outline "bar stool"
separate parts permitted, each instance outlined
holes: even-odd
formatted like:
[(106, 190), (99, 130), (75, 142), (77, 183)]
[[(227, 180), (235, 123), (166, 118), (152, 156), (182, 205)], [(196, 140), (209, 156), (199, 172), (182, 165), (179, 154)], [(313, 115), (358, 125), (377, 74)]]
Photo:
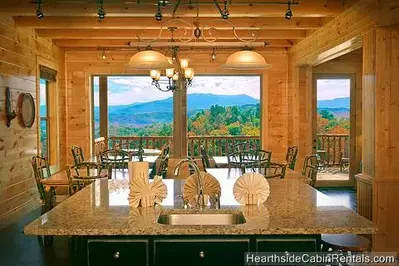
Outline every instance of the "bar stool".
[(349, 251), (354, 252), (364, 252), (369, 250), (370, 246), (370, 241), (365, 237), (353, 234), (322, 234), (321, 239), (323, 246), (323, 251), (328, 251), (329, 247), (334, 251), (340, 250), (345, 252)]

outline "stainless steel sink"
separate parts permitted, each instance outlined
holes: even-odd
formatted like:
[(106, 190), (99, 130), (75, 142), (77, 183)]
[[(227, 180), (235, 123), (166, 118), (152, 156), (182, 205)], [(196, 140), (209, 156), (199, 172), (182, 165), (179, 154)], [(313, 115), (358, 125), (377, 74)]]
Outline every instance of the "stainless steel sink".
[(246, 222), (246, 221), (242, 213), (183, 213), (176, 214), (172, 213), (170, 214), (161, 214), (158, 219), (158, 223), (162, 224), (171, 225), (233, 225), (242, 224)]

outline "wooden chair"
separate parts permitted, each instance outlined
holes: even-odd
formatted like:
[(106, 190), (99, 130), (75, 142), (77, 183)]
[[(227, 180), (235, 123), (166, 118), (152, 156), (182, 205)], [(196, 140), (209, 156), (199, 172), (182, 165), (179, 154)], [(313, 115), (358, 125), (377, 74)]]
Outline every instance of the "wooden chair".
[(85, 161), (84, 157), (83, 150), (80, 146), (74, 145), (73, 145), (71, 150), (75, 165), (81, 163)]
[(212, 156), (209, 156), (204, 146), (202, 144), (200, 147), (200, 153), (202, 157), (205, 169), (206, 168), (218, 168), (214, 159)]
[(311, 186), (314, 187), (316, 182), (318, 169), (318, 164), (317, 155), (311, 155), (305, 157), (304, 164), (302, 172), (302, 174), (305, 178), (307, 183)]
[(340, 152), (340, 159), (339, 163), (340, 167), (340, 171), (342, 172), (349, 167), (349, 152), (348, 150), (349, 144), (344, 145), (344, 150), (343, 148)]
[(240, 151), (236, 151), (238, 152), (234, 152), (227, 155), (228, 164), (228, 168), (242, 168), (242, 155)]
[(270, 165), (272, 152), (259, 149), (257, 150), (253, 150), (245, 151), (241, 152), (241, 157), (242, 167), (245, 171), (246, 168), (251, 168), (254, 172), (257, 168), (259, 172), (263, 169), (267, 169)]
[(67, 165), (66, 170), (68, 179), (74, 180), (79, 189), (81, 189), (91, 183), (97, 179), (104, 178), (110, 179), (111, 177), (112, 169), (110, 165), (99, 164), (94, 162), (85, 162), (74, 165), (73, 167)]
[(105, 138), (103, 137), (102, 137), (95, 139), (94, 152), (97, 162), (100, 162), (101, 160), (100, 156), (102, 152), (103, 152), (107, 149), (106, 147)]
[(153, 165), (152, 170), (150, 174), (151, 179), (152, 178), (156, 175), (164, 177), (166, 176), (166, 173), (168, 161), (168, 156), (165, 156), (159, 155), (156, 159), (154, 164)]
[(295, 170), (295, 166), (297, 158), (298, 151), (298, 147), (296, 146), (289, 146), (287, 150), (286, 159), (287, 165), (288, 163), (287, 167), (292, 170)]
[(122, 150), (116, 149), (110, 149), (105, 151), (100, 154), (101, 162), (105, 167), (109, 165), (114, 169), (126, 169), (128, 163), (131, 159), (131, 155), (127, 152)]
[(284, 179), (285, 177), (286, 169), (288, 165), (284, 163), (270, 163), (269, 167), (265, 168), (265, 176), (268, 180), (270, 178), (279, 179)]
[(67, 194), (57, 194), (56, 188), (51, 188), (51, 190), (46, 192), (42, 183), (41, 184), (41, 180), (48, 178), (52, 175), (51, 174), (47, 159), (43, 157), (37, 156), (33, 156), (31, 160), (31, 164), (33, 169), (35, 179), (39, 194), (42, 205), (41, 213), (43, 214), (59, 203), (63, 201), (67, 198), (74, 193), (74, 185), (71, 180), (70, 180)]

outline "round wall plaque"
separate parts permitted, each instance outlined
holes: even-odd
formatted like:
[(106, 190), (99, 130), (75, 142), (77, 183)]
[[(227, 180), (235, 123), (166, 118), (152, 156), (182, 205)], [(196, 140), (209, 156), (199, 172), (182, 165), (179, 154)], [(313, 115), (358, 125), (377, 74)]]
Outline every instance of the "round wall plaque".
[(19, 108), (19, 114), (21, 121), (24, 126), (29, 128), (34, 124), (35, 118), (35, 105), (34, 100), (31, 94), (29, 93), (25, 93), (21, 95), (20, 105)]

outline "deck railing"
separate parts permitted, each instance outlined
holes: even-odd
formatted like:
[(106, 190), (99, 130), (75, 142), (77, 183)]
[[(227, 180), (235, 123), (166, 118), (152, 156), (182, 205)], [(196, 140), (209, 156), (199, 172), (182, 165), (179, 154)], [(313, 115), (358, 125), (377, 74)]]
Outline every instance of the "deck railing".
[(349, 135), (345, 134), (317, 134), (317, 149), (322, 161), (324, 161), (327, 166), (332, 166), (340, 164), (341, 158), (349, 158)]
[[(200, 156), (200, 148), (201, 143), (205, 147), (209, 155), (214, 156), (225, 156), (233, 151), (232, 148), (235, 144), (245, 142), (247, 149), (260, 146), (259, 136), (189, 136), (187, 140), (188, 152), (189, 156)], [(144, 137), (135, 136), (113, 137), (115, 136), (109, 138), (108, 143), (110, 148), (129, 148), (133, 149), (138, 147), (141, 139), (142, 141), (143, 148), (148, 149), (160, 149), (169, 143), (171, 144), (173, 139), (172, 136), (142, 136)]]

